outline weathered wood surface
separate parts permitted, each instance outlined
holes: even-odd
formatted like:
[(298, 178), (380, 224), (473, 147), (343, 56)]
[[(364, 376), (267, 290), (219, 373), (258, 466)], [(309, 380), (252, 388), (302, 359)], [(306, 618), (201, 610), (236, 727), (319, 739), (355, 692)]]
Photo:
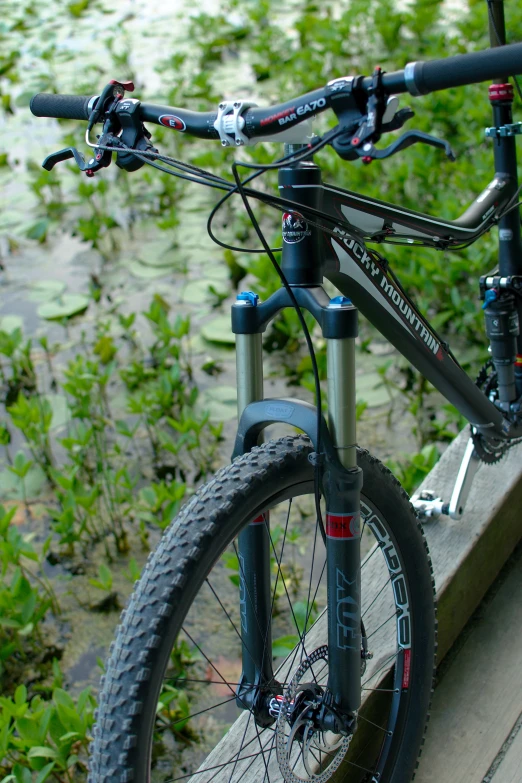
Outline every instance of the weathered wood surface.
[(522, 783), (522, 731), (519, 718), (522, 711), (522, 550), (505, 580), (492, 598), (480, 608), (479, 615), (466, 630), (461, 648), (451, 654), (451, 662), (434, 694), (432, 716), (415, 783), (481, 783), (485, 779), (490, 783)]
[[(439, 661), (444, 656), (485, 594), (522, 535), (522, 449), (519, 445), (496, 466), (480, 466), (463, 518), (458, 522), (444, 518), (427, 524), (425, 529), (433, 562), (439, 605)], [(224, 782), (230, 781), (230, 766), (220, 767), (231, 755), (230, 746), (237, 748), (237, 740), (243, 737), (243, 747), (250, 748), (252, 755), (264, 747), (264, 753), (256, 759), (247, 757), (237, 763), (233, 778), (248, 783), (262, 781), (267, 770), (272, 783), (278, 783), (282, 780), (270, 739), (261, 741), (255, 728), (245, 713), (235, 723), (204, 765), (214, 769), (205, 774), (199, 773), (192, 779), (201, 783), (209, 781)], [(468, 438), (467, 430), (453, 442), (421, 487), (435, 491), (445, 499), (449, 500)], [(365, 676), (367, 687), (374, 686), (386, 670), (386, 661), (392, 663), (394, 651), (387, 646), (384, 634), (381, 646), (372, 639), (373, 658)], [(383, 596), (370, 610), (367, 626), (376, 628), (390, 613), (390, 596)], [(312, 650), (325, 643), (326, 625), (324, 617), (316, 623), (306, 647)], [(378, 569), (383, 567), (380, 558), (374, 558), (363, 575), (363, 597), (365, 580), (379, 579)], [(456, 780), (451, 776), (434, 778), (439, 783)], [(373, 682), (367, 680), (375, 675)]]
[(522, 730), (519, 730), (496, 772), (490, 783), (519, 783), (522, 779)]

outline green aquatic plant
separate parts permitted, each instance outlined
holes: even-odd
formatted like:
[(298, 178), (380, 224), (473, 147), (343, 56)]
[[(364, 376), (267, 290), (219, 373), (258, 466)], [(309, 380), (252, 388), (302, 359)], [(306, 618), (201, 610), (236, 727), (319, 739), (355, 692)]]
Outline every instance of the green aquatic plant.
[(0, 697), (0, 771), (4, 776), (1, 783), (44, 783), (47, 779), (60, 783), (72, 783), (87, 771), (87, 750), (91, 735), (95, 702), (88, 688), (83, 690), (75, 700), (61, 687), (53, 688), (50, 700), (38, 695), (30, 697), (26, 685), (19, 685), (12, 698)]
[(32, 544), (33, 535), (21, 533), (14, 521), (17, 510), (16, 505), (8, 509), (0, 504), (0, 678), (6, 688), (5, 674), (12, 674), (23, 668), (24, 663), (38, 657), (45, 645), (42, 629), (42, 624), (48, 611), (52, 610), (56, 616), (61, 612), (56, 595), (45, 572), (44, 563), (51, 541), (50, 536), (38, 550)]

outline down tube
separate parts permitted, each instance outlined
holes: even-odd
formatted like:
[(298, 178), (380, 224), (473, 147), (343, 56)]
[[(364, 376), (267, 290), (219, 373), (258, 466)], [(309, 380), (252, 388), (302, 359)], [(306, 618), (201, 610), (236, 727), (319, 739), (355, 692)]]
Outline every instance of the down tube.
[(476, 386), (425, 325), (417, 311), (409, 305), (386, 272), (383, 266), (368, 255), (363, 244), (347, 236), (338, 239), (329, 237), (325, 275), (345, 296), (349, 296), (362, 313), (426, 379), (430, 381), (477, 429), (506, 438), (503, 416)]

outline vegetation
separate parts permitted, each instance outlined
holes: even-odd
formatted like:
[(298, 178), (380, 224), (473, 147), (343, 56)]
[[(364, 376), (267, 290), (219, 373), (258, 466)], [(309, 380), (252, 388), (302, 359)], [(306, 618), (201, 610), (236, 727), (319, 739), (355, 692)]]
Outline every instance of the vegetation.
[[(71, 294), (62, 280), (38, 280), (27, 288), (40, 327), (25, 329), (11, 310), (0, 321), (1, 450), (0, 563), (0, 782), (32, 783), (80, 781), (85, 778), (87, 748), (96, 698), (89, 689), (71, 693), (58, 661), (65, 651), (60, 632), (67, 627), (67, 595), (87, 588), (86, 611), (113, 612), (139, 574), (145, 551), (159, 536), (190, 491), (219, 462), (224, 419), (235, 411), (229, 388), (214, 383), (231, 363), (223, 348), (231, 339), (222, 304), (240, 283), (267, 297), (278, 284), (266, 257), (215, 249), (199, 278), (190, 275), (192, 264), (201, 264), (203, 220), (214, 200), (207, 193), (194, 195), (186, 183), (147, 167), (129, 175), (113, 166), (88, 182), (67, 163), (50, 172), (42, 170), (40, 152), (27, 157), (27, 99), (38, 90), (92, 95), (112, 76), (136, 81), (136, 96), (200, 111), (215, 107), (225, 90), (271, 104), (351, 72), (371, 72), (377, 62), (391, 71), (411, 60), (440, 57), (487, 46), (487, 9), (484, 0), (471, 0), (449, 18), (441, 0), (416, 0), (406, 5), (388, 0), (295, 1), (283, 8), (271, 0), (217, 0), (214, 13), (193, 12), (173, 46), (172, 24), (150, 18), (138, 26), (132, 15), (106, 8), (101, 0), (0, 2), (0, 106), (7, 128), (0, 151), (0, 182), (14, 199), (0, 217), (0, 264), (9, 272), (30, 243), (41, 254), (65, 236), (73, 236), (95, 254), (89, 285)], [(418, 116), (409, 125), (450, 140), (459, 158), (453, 165), (432, 148), (415, 147), (381, 165), (342, 164), (331, 150), (319, 154), (325, 181), (454, 219), (492, 177), (492, 151), (482, 132), (490, 117), (484, 85), (411, 99)], [(380, 341), (372, 329), (363, 323), (359, 360), (371, 384), (362, 384), (357, 415), (371, 427), (384, 417), (392, 428), (406, 414), (413, 427), (412, 454), (395, 454), (388, 445), (389, 464), (410, 492), (438, 460), (440, 446), (453, 438), (464, 421), (418, 374), (394, 356), (379, 356)], [(496, 233), (458, 254), (396, 247), (388, 255), (400, 280), (472, 373), (485, 359), (481, 312), (477, 305), (478, 276), (495, 263)], [(170, 731), (190, 742), (188, 669), (198, 664), (183, 646), (173, 652), (171, 682), (162, 693), (157, 741)], [(295, 312), (284, 312), (264, 340), (289, 382), (312, 392), (311, 364), (304, 350)], [(154, 127), (153, 142), (168, 153), (228, 177), (234, 152)], [(240, 203), (229, 202), (215, 220), (217, 235), (245, 248), (257, 245)], [(62, 122), (48, 126), (57, 146), (85, 146), (81, 124)], [(273, 246), (280, 242), (279, 215), (259, 206), (256, 211)], [(280, 152), (274, 144), (241, 150), (248, 159), (268, 163)], [(521, 39), (522, 20), (510, 2), (506, 3), (508, 38)], [(126, 303), (129, 276), (143, 288), (147, 303), (129, 307)], [(314, 332), (321, 375), (326, 376), (324, 344)], [(210, 338), (216, 347), (211, 357), (194, 346)], [(303, 628), (310, 620), (297, 600), (293, 610)], [(282, 656), (293, 644), (293, 637), (280, 637), (277, 649)], [(238, 578), (237, 557), (226, 560), (232, 582)], [(139, 48), (144, 25), (156, 45)], [(318, 119), (316, 133), (332, 124), (331, 116)], [(289, 584), (299, 584), (299, 572), (284, 575)], [(302, 546), (297, 530), (292, 532), (291, 546)], [(266, 187), (274, 186), (273, 174), (264, 176)]]

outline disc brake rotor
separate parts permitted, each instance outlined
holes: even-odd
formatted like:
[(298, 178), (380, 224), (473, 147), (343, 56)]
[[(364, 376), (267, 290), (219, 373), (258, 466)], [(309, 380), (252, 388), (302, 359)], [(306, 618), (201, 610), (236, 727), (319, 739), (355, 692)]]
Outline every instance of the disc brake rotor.
[(325, 691), (326, 674), (322, 674), (318, 683), (314, 670), (315, 664), (322, 673), (327, 669), (328, 657), (328, 649), (326, 645), (317, 649), (300, 664), (284, 693), (276, 725), (276, 746), (277, 758), (280, 770), (286, 783), (326, 783), (338, 768), (343, 760), (348, 750), (353, 735), (344, 736), (323, 730), (314, 725), (312, 714), (320, 705), (320, 694)]

